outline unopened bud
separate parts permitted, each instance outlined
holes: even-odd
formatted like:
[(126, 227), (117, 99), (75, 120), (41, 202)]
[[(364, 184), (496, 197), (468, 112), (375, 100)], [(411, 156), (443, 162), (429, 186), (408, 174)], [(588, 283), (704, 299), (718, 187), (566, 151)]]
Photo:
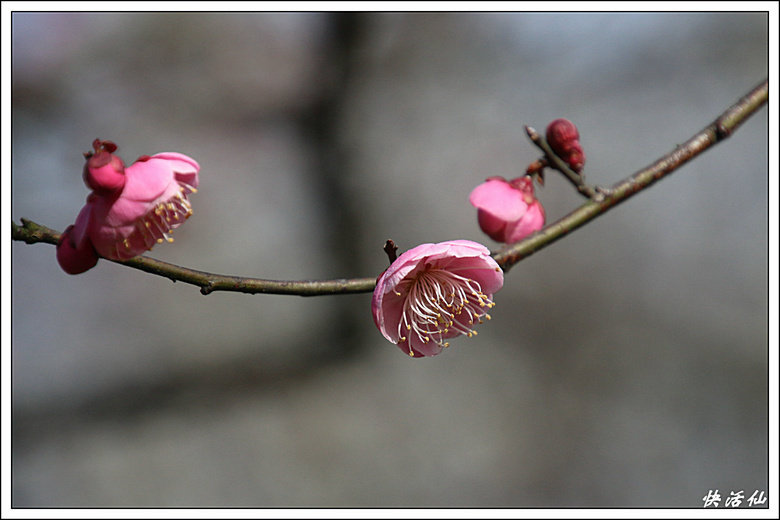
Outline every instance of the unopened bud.
[(74, 229), (74, 225), (69, 225), (62, 234), (56, 247), (56, 257), (59, 264), (66, 273), (74, 275), (82, 273), (92, 268), (97, 264), (99, 257), (88, 238), (83, 238), (79, 244), (73, 237)]
[(545, 211), (541, 204), (535, 196), (533, 182), (530, 176), (523, 176), (509, 181), (501, 177), (491, 177), (472, 191), (469, 198), (470, 203), (478, 209), (478, 223), (483, 232), (498, 242), (508, 243), (515, 243), (541, 229), (545, 222)]
[(84, 154), (86, 161), (83, 171), (83, 178), (88, 187), (100, 194), (106, 194), (121, 191), (125, 184), (124, 163), (120, 158), (112, 153), (117, 150), (117, 145), (110, 141), (101, 141), (97, 138), (93, 143), (94, 152), (89, 152)]
[(585, 154), (579, 142), (579, 133), (575, 125), (570, 121), (564, 118), (560, 118), (553, 121), (548, 125), (546, 133), (546, 140), (554, 152), (573, 170), (578, 173), (582, 172), (585, 162)]

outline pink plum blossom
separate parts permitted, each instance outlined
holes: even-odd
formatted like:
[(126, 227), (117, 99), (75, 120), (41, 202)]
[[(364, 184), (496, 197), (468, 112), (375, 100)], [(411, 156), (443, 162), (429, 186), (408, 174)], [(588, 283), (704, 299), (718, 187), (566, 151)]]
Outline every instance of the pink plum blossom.
[(530, 176), (524, 176), (508, 181), (501, 177), (491, 177), (472, 191), (469, 198), (470, 203), (478, 209), (478, 220), (481, 230), (497, 242), (508, 243), (514, 243), (537, 231), (545, 225), (545, 212), (540, 202), (535, 198), (533, 183)]
[(492, 300), (493, 294), (503, 287), (503, 272), (484, 245), (465, 240), (455, 240), (435, 244), (429, 243), (420, 245), (401, 254), (379, 278), (373, 294), (372, 308), (375, 324), (386, 339), (413, 357), (435, 356), (450, 344), (444, 340), (462, 335), (470, 337), (477, 334), (473, 325), (491, 317), (486, 312), (495, 305)]
[(197, 191), (199, 166), (196, 161), (186, 155), (169, 152), (141, 157), (128, 167), (115, 155), (116, 145), (109, 141), (94, 140), (93, 145), (95, 152), (85, 154), (84, 181), (92, 190), (74, 225), (64, 233), (57, 250), (57, 258), (64, 271), (77, 274), (91, 268), (92, 257), (95, 253), (110, 260), (125, 260), (141, 254), (164, 240), (173, 241), (168, 235), (193, 214), (188, 195)]

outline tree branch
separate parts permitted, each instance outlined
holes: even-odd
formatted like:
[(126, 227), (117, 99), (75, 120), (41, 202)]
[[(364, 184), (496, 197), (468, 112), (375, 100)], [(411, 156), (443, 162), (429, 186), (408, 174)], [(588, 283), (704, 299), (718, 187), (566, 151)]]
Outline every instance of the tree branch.
[[(376, 284), (376, 278), (340, 279), (324, 281), (282, 281), (259, 279), (208, 273), (179, 266), (151, 258), (141, 256), (126, 260), (110, 260), (110, 261), (170, 279), (175, 282), (179, 281), (201, 287), (201, 294), (207, 295), (215, 291), (231, 291), (252, 294), (263, 293), (307, 296), (371, 292)], [(22, 227), (12, 222), (12, 240), (23, 241), (29, 244), (40, 243), (58, 244), (61, 233), (23, 218), (21, 218)]]
[[(764, 80), (722, 114), (712, 123), (682, 144), (650, 165), (638, 171), (624, 180), (605, 190), (596, 188), (591, 191), (592, 199), (567, 215), (520, 242), (504, 247), (492, 256), (505, 272), (515, 264), (559, 239), (668, 175), (712, 146), (729, 137), (748, 118), (768, 101), (768, 80)], [(568, 168), (558, 157), (550, 161), (557, 168)], [(552, 152), (545, 143), (541, 148), (549, 158)], [(542, 136), (537, 136), (538, 140), (537, 144), (544, 142)]]
[[(646, 167), (608, 189), (577, 187), (591, 199), (567, 215), (520, 242), (505, 247), (492, 255), (505, 272), (516, 263), (549, 245), (671, 173), (712, 146), (731, 136), (737, 128), (768, 101), (768, 80), (764, 80), (714, 121), (684, 143)], [(153, 274), (200, 287), (203, 295), (216, 291), (230, 291), (251, 294), (263, 293), (307, 296), (364, 293), (373, 291), (377, 278), (338, 279), (322, 281), (279, 281), (215, 274), (198, 271), (142, 256), (114, 262)], [(60, 237), (59, 232), (23, 218), (21, 227), (12, 221), (12, 239), (30, 244), (39, 243), (57, 244)], [(552, 151), (542, 137), (528, 132), (533, 141), (543, 150), (551, 165), (560, 170), (567, 167)]]

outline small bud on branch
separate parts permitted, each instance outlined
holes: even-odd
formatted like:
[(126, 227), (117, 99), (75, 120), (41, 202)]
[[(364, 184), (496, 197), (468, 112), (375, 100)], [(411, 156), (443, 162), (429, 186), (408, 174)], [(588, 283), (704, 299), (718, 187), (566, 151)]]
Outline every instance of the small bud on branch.
[(390, 264), (392, 264), (397, 258), (397, 251), (398, 247), (397, 247), (392, 239), (388, 239), (385, 244), (383, 248), (388, 257)]

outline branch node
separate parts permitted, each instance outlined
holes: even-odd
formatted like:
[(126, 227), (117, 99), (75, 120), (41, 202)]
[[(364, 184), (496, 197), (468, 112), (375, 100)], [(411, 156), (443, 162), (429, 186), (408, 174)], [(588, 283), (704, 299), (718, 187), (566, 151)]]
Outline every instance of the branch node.
[(615, 190), (611, 188), (606, 188), (602, 186), (595, 186), (595, 192), (594, 200), (600, 202), (607, 198), (608, 198), (614, 195)]
[(398, 247), (397, 247), (392, 239), (388, 239), (385, 244), (383, 248), (388, 257), (391, 265), (397, 258), (397, 251)]
[(715, 123), (715, 132), (717, 140), (722, 140), (731, 136), (732, 130), (727, 127), (724, 123), (722, 118), (718, 118), (718, 119)]

